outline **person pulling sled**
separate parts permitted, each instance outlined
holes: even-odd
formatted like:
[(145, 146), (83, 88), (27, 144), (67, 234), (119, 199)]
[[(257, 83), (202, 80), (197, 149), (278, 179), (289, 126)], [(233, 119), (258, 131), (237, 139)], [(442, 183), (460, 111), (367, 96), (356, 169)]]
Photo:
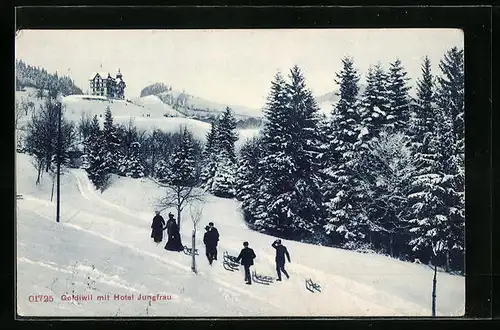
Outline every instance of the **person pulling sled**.
[(214, 231), (211, 230), (210, 226), (206, 226), (205, 229), (206, 231), (204, 235), (203, 241), (205, 245), (206, 249), (206, 255), (210, 265), (212, 265), (214, 259), (215, 261), (216, 259), (216, 248), (217, 242), (215, 234), (214, 236)]
[(254, 250), (248, 247), (249, 243), (245, 241), (243, 244), (244, 248), (241, 251), (236, 260), (238, 263), (241, 259), (241, 265), (245, 266), (244, 267), (245, 273), (245, 278), (246, 284), (251, 285), (251, 279), (250, 268), (254, 263), (253, 261), (256, 257)]

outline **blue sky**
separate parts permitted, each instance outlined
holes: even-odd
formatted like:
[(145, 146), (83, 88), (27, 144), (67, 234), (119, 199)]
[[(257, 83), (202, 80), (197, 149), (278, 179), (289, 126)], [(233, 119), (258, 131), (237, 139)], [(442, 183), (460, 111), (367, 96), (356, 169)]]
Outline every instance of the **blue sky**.
[(420, 67), (424, 56), (428, 55), (432, 61), (434, 73), (438, 73), (438, 63), (447, 49), (456, 46), (463, 48), (463, 31), (455, 29), (277, 29), (260, 30), (22, 30), (16, 38), (16, 57), (30, 64), (43, 67), (50, 72), (56, 71), (60, 74), (69, 74), (83, 91), (87, 92), (88, 80), (95, 71), (108, 71), (114, 74), (120, 68), (127, 85), (126, 96), (130, 98), (138, 96), (142, 88), (151, 83), (162, 82), (200, 97), (222, 103), (243, 105), (259, 109), (265, 102), (273, 76), (278, 69), (286, 73), (295, 63), (303, 70), (307, 85), (316, 96), (337, 89), (333, 80), (335, 72), (340, 70), (342, 56), (349, 55), (353, 57), (357, 68), (362, 74), (362, 82), (369, 66), (380, 61), (385, 68), (398, 57), (407, 69), (412, 85), (420, 75)]

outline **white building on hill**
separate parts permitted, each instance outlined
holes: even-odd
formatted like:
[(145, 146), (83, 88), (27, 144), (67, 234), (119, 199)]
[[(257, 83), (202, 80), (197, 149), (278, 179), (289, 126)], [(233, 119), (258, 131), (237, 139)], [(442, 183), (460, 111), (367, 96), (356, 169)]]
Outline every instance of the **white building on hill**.
[(118, 72), (115, 78), (112, 77), (109, 72), (98, 72), (93, 75), (93, 78), (90, 79), (90, 94), (93, 95), (105, 96), (109, 98), (124, 99), (124, 90), (126, 86), (121, 73), (118, 68)]

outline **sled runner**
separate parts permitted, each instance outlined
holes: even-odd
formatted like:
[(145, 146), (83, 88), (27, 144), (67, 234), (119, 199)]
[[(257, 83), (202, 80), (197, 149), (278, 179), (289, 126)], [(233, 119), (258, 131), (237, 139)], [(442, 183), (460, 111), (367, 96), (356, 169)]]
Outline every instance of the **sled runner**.
[(254, 281), (254, 282), (266, 285), (268, 285), (273, 282), (273, 278), (272, 276), (258, 275), (255, 270), (252, 273), (252, 277)]
[(312, 281), (312, 279), (308, 278), (310, 279), (306, 279), (305, 283), (307, 291), (308, 290), (314, 293), (316, 289), (316, 291), (321, 292), (321, 288), (320, 285)]
[[(192, 255), (192, 248), (190, 248), (185, 245), (184, 246), (184, 251), (183, 249), (184, 254), (188, 255)], [(199, 249), (195, 249), (195, 255), (199, 255), (198, 250)]]
[(236, 260), (238, 258), (230, 255), (229, 255), (227, 251), (224, 251), (223, 256), (223, 266), (226, 270), (233, 271), (238, 270), (239, 264)]

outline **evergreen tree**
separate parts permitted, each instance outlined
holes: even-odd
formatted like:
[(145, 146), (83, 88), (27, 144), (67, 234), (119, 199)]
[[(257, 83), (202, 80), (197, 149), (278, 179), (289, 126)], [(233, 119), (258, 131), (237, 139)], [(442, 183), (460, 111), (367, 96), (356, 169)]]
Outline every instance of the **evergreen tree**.
[[(409, 197), (411, 204), (412, 239), (410, 243), (416, 253), (421, 257), (430, 260), (439, 265), (445, 265), (447, 269), (463, 269), (464, 235), (464, 162), (462, 150), (463, 144), (462, 134), (457, 131), (462, 116), (463, 104), (463, 73), (460, 69), (463, 60), (459, 56), (461, 52), (454, 48), (445, 55), (440, 64), (443, 75), (438, 81), (437, 105), (434, 109), (434, 134), (427, 137), (424, 141), (422, 148), (426, 152), (421, 159), (421, 169), (417, 173), (413, 182), (413, 189)], [(449, 68), (456, 68), (455, 72)], [(449, 61), (453, 58), (455, 63)]]
[(217, 156), (219, 152), (219, 145), (218, 122), (214, 120), (211, 124), (211, 130), (207, 133), (205, 147), (202, 154), (203, 158), (201, 173), (201, 182), (202, 186), (205, 190), (212, 191), (213, 179), (217, 170)]
[(226, 109), (218, 123), (217, 131), (218, 135), (217, 136), (218, 148), (221, 152), (226, 154), (229, 158), (230, 161), (234, 163), (236, 161), (235, 148), (235, 142), (239, 139), (236, 130), (236, 121), (232, 112), (230, 108), (226, 106)]
[(145, 176), (144, 172), (144, 168), (139, 157), (140, 142), (132, 142), (130, 146), (130, 151), (128, 155), (124, 158), (126, 161), (122, 166), (124, 167), (119, 170), (125, 176), (135, 178), (140, 178)]
[(323, 212), (321, 194), (319, 188), (320, 183), (317, 174), (319, 167), (317, 160), (319, 153), (318, 119), (317, 115), (318, 107), (311, 93), (305, 86), (305, 80), (299, 68), (295, 65), (290, 72), (290, 83), (286, 83), (278, 72), (275, 77), (271, 89), (266, 112), (266, 124), (263, 134), (263, 149), (264, 156), (259, 164), (261, 174), (258, 180), (259, 191), (256, 197), (257, 202), (254, 226), (259, 229), (263, 229), (293, 238), (310, 238), (319, 225)]
[(229, 107), (228, 106), (220, 119), (219, 119), (217, 127), (217, 141), (216, 139), (218, 153), (212, 161), (214, 160), (216, 164), (214, 170), (214, 174), (210, 191), (217, 196), (224, 197), (233, 197), (235, 193), (236, 173), (236, 164), (235, 143), (238, 139), (236, 131), (236, 121)]
[(236, 165), (228, 154), (224, 150), (219, 156), (217, 162), (217, 166), (215, 175), (213, 178), (213, 182), (212, 186), (211, 191), (214, 195), (219, 197), (230, 198), (234, 196), (236, 192), (235, 188), (236, 186)]
[(334, 244), (345, 244), (351, 242), (359, 242), (363, 240), (366, 231), (364, 227), (365, 219), (359, 208), (360, 197), (356, 190), (359, 186), (359, 180), (356, 175), (357, 166), (357, 143), (360, 132), (359, 121), (359, 103), (357, 98), (359, 90), (358, 84), (359, 78), (358, 72), (354, 68), (354, 64), (351, 58), (343, 58), (343, 69), (337, 74), (335, 82), (340, 85), (340, 99), (333, 111), (330, 121), (330, 130), (325, 138), (329, 141), (328, 149), (325, 154), (324, 165), (322, 172), (325, 176), (323, 187), (323, 193), (328, 214), (324, 229), (327, 235), (332, 239)]
[(196, 169), (193, 139), (192, 135), (188, 130), (186, 126), (182, 130), (182, 139), (180, 144), (175, 148), (168, 164), (169, 169), (166, 182), (173, 186), (183, 186), (190, 187), (196, 185)]
[(435, 94), (434, 77), (431, 71), (431, 64), (430, 59), (426, 56), (422, 65), (422, 77), (417, 82), (417, 94), (411, 117), (410, 135), (416, 152), (427, 153), (422, 148), (427, 145), (426, 141), (428, 136), (434, 134), (435, 130)]
[(453, 118), (453, 127), (452, 127), (459, 152), (464, 153), (465, 144), (464, 141), (465, 134), (464, 127), (464, 54), (463, 49), (459, 49), (455, 47), (446, 52), (443, 59), (439, 62), (439, 67), (443, 75), (437, 78), (439, 86), (437, 98), (438, 104), (440, 108), (449, 111), (449, 115)]
[(90, 154), (95, 151), (95, 145), (97, 142), (101, 132), (99, 122), (96, 114), (91, 121), (87, 131), (83, 139), (83, 168), (88, 168), (90, 164), (89, 161)]
[(379, 131), (387, 124), (387, 118), (390, 105), (387, 92), (387, 83), (388, 79), (387, 75), (383, 69), (382, 65), (379, 63), (373, 67), (370, 67), (368, 73), (366, 83), (366, 88), (362, 100), (360, 111), (362, 129), (363, 137), (363, 141), (368, 141), (377, 136)]
[(411, 89), (407, 84), (410, 79), (406, 77), (407, 73), (404, 69), (400, 60), (396, 59), (390, 66), (388, 78), (387, 92), (387, 96), (389, 100), (389, 106), (386, 127), (389, 129), (394, 129), (400, 131), (407, 131), (410, 117), (410, 104), (411, 100), (407, 92)]
[(245, 210), (255, 210), (254, 197), (257, 195), (258, 187), (256, 183), (259, 175), (258, 170), (259, 161), (262, 157), (261, 137), (254, 137), (244, 143), (239, 152), (236, 185), (236, 196), (242, 203), (242, 208)]
[(103, 191), (108, 183), (111, 170), (108, 162), (105, 161), (106, 155), (105, 145), (102, 143), (103, 133), (100, 129), (97, 116), (94, 116), (92, 123), (92, 128), (88, 137), (85, 143), (86, 157), (87, 165), (85, 169), (87, 171), (89, 178), (97, 188)]
[(374, 249), (384, 251), (394, 257), (402, 257), (408, 255), (409, 251), (407, 243), (409, 239), (408, 230), (410, 226), (406, 220), (407, 210), (407, 197), (411, 188), (411, 182), (417, 166), (411, 147), (410, 139), (402, 132), (396, 132), (390, 131), (381, 131), (377, 140), (370, 142), (369, 151), (361, 158), (358, 175), (361, 179), (360, 186), (363, 190), (365, 196), (361, 202), (362, 208), (366, 213), (368, 228), (368, 240)]
[(113, 119), (111, 110), (109, 106), (106, 109), (104, 123), (103, 131), (103, 135), (104, 151), (105, 153), (103, 161), (105, 161), (107, 165), (106, 168), (109, 168), (110, 173), (117, 173), (119, 161), (123, 156), (120, 151), (120, 141), (118, 137), (117, 130), (116, 126), (113, 123)]

